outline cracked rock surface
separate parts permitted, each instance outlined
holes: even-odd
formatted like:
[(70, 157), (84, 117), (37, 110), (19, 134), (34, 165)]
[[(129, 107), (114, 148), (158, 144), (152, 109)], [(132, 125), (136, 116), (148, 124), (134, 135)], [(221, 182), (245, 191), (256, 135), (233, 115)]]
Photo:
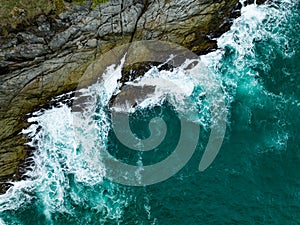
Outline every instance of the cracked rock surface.
[(15, 180), (22, 178), (24, 160), (28, 157), (28, 150), (24, 144), (27, 140), (18, 133), (27, 126), (26, 115), (56, 96), (73, 90), (77, 87), (79, 80), (90, 63), (100, 56), (114, 47), (134, 41), (143, 40), (161, 40), (176, 43), (185, 47), (198, 54), (207, 52), (216, 48), (216, 42), (212, 40), (228, 30), (232, 22), (232, 18), (239, 15), (238, 0), (112, 0), (106, 3), (102, 4), (91, 10), (88, 5), (84, 7), (73, 6), (70, 10), (61, 14), (57, 17), (40, 16), (29, 26), (12, 31), (7, 36), (0, 36), (0, 181)]

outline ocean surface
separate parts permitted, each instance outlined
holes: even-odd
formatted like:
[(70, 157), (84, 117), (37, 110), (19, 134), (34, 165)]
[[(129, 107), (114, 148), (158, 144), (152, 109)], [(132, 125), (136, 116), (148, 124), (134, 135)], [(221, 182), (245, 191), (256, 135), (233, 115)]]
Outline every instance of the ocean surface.
[[(33, 123), (22, 132), (30, 138), (28, 145), (36, 149), (31, 159), (35, 162), (27, 173), (28, 180), (15, 182), (6, 194), (0, 196), (0, 225), (9, 225), (116, 224), (174, 224), (178, 225), (207, 224), (300, 224), (300, 44), (300, 2), (296, 0), (278, 0), (264, 5), (249, 5), (242, 8), (242, 16), (236, 19), (231, 29), (217, 39), (219, 50), (200, 57), (198, 61), (206, 65), (223, 94), (224, 105), (226, 113), (226, 132), (222, 140), (222, 146), (214, 161), (203, 171), (199, 171), (198, 167), (210, 137), (215, 118), (210, 110), (211, 105), (217, 107), (220, 102), (215, 97), (209, 98), (207, 94), (215, 86), (204, 85), (196, 77), (188, 77), (183, 67), (168, 71), (158, 70), (154, 67), (142, 78), (136, 82), (144, 83), (161, 77), (180, 87), (180, 91), (167, 87), (161, 87), (171, 90), (166, 98), (164, 91), (158, 92), (130, 113), (129, 122), (131, 129), (137, 137), (143, 140), (151, 135), (148, 125), (151, 118), (158, 117), (164, 120), (167, 127), (167, 132), (162, 142), (150, 151), (134, 151), (129, 147), (121, 143), (113, 129), (111, 120), (107, 106), (112, 95), (118, 89), (121, 64), (112, 66), (106, 70), (104, 80), (80, 91), (87, 99), (87, 110), (83, 113), (74, 110), (66, 104), (33, 113), (29, 121)], [(185, 165), (175, 174), (167, 179), (148, 185), (125, 185), (110, 178), (108, 164), (103, 163), (103, 159), (99, 151), (105, 151), (123, 163), (134, 165), (140, 168), (160, 162), (172, 154), (182, 136), (180, 123), (183, 118), (200, 127), (199, 138), (194, 153)], [(187, 138), (196, 134), (184, 131)], [(158, 175), (166, 173), (163, 168)], [(141, 178), (138, 172), (134, 178)]]

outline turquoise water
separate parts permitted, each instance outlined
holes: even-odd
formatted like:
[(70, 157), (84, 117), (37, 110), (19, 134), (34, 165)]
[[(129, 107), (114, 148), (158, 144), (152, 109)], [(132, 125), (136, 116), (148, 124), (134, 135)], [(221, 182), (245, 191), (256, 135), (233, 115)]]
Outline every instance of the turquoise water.
[[(219, 50), (200, 58), (211, 69), (220, 82), (226, 99), (227, 115), (227, 128), (223, 144), (217, 157), (207, 170), (199, 173), (198, 166), (209, 137), (211, 116), (206, 106), (213, 103), (208, 99), (199, 97), (202, 91), (201, 84), (193, 81), (192, 106), (186, 109), (183, 102), (169, 100), (142, 108), (133, 113), (130, 118), (130, 126), (139, 138), (147, 138), (150, 134), (147, 125), (152, 117), (158, 116), (164, 119), (168, 127), (168, 132), (163, 142), (156, 148), (148, 152), (136, 152), (119, 142), (111, 127), (110, 118), (104, 106), (108, 103), (109, 97), (104, 93), (98, 95), (96, 109), (91, 108), (88, 114), (81, 118), (74, 124), (74, 112), (66, 105), (41, 112), (36, 112), (30, 120), (35, 123), (25, 131), (32, 139), (31, 145), (38, 149), (33, 157), (35, 164), (28, 172), (29, 180), (15, 183), (8, 193), (0, 197), (0, 224), (167, 224), (300, 224), (300, 218), (300, 124), (299, 119), (300, 97), (300, 3), (296, 1), (280, 1), (260, 6), (251, 5), (243, 8), (242, 16), (236, 20), (230, 31), (218, 39)], [(184, 111), (188, 117), (191, 109), (198, 109), (198, 118), (188, 118), (199, 124), (201, 128), (198, 145), (193, 156), (184, 168), (167, 180), (146, 187), (131, 187), (112, 182), (106, 178), (105, 168), (98, 153), (100, 148), (105, 149), (122, 162), (135, 165), (149, 165), (162, 160), (172, 153), (178, 142), (180, 131), (179, 111)], [(89, 94), (104, 87), (96, 85), (85, 91)], [(174, 77), (178, 71), (167, 74)], [(188, 86), (186, 81), (182, 88)]]

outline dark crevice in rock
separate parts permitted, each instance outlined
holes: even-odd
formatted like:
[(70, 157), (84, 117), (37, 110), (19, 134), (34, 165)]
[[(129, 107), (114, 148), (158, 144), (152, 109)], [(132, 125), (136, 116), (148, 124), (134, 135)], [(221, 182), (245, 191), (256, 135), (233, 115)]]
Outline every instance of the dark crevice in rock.
[(121, 0), (121, 10), (120, 17), (120, 21), (121, 35), (123, 36), (124, 35), (123, 26), (124, 26), (123, 21), (122, 13), (124, 10), (124, 0)]
[(140, 21), (141, 18), (147, 10), (149, 6), (150, 5), (149, 0), (142, 0), (143, 2), (143, 7), (141, 12), (140, 15), (138, 15), (134, 28), (134, 29), (131, 36), (130, 41), (131, 42), (133, 41), (135, 34), (137, 30), (137, 26), (139, 21)]
[(10, 73), (9, 66), (6, 65), (2, 66), (4, 65), (0, 66), (0, 75), (4, 75)]
[(256, 3), (258, 5), (264, 4), (267, 0), (246, 0), (242, 3), (246, 6), (249, 5)]

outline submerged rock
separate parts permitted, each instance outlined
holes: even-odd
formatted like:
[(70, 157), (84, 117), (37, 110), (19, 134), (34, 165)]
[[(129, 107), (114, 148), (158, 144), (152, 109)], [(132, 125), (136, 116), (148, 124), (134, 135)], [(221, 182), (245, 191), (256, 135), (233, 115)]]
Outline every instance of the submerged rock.
[(21, 166), (29, 153), (25, 144), (27, 138), (21, 137), (20, 132), (27, 126), (26, 115), (47, 102), (53, 97), (76, 89), (80, 79), (89, 64), (104, 53), (117, 46), (137, 40), (162, 40), (176, 43), (188, 48), (198, 54), (204, 53), (216, 49), (216, 41), (212, 40), (230, 28), (232, 18), (239, 15), (239, 5), (238, 0), (222, 0), (218, 1), (206, 0), (193, 1), (187, 0), (164, 0), (160, 1), (150, 0), (112, 0), (106, 3), (100, 4), (91, 11), (89, 6), (81, 8), (75, 7), (55, 18), (42, 16), (27, 27), (12, 31), (7, 35), (0, 37), (0, 181), (4, 181), (22, 178)]

